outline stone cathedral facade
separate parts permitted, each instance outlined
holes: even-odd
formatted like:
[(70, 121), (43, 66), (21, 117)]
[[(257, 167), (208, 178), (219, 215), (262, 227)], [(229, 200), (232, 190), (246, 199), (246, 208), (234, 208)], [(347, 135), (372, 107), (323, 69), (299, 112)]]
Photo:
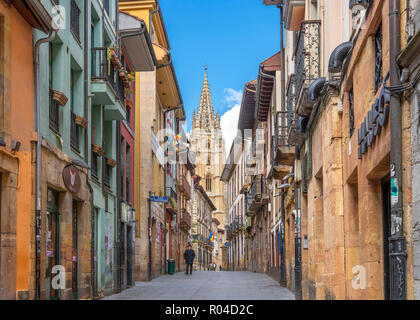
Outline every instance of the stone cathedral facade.
[(220, 179), (222, 174), (226, 158), (225, 145), (221, 128), (220, 119), (220, 113), (215, 114), (212, 102), (210, 90), (207, 75), (207, 65), (205, 68), (205, 76), (198, 111), (193, 111), (192, 126), (192, 130), (190, 138), (191, 150), (196, 153), (196, 174), (201, 177), (200, 184), (206, 192), (216, 208), (212, 216), (213, 220), (208, 222), (209, 227), (215, 232), (215, 237), (213, 258), (218, 268), (221, 264), (226, 269), (226, 261), (227, 251), (225, 245), (226, 241), (225, 226), (226, 205), (225, 202), (225, 185)]

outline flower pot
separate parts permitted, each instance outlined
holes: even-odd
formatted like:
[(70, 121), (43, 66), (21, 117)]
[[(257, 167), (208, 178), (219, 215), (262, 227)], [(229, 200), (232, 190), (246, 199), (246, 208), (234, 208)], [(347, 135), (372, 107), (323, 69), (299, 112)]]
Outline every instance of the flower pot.
[(57, 102), (62, 106), (65, 106), (67, 104), (68, 100), (68, 99), (65, 94), (61, 92), (56, 90), (52, 90), (51, 92), (52, 96), (52, 99)]
[(104, 150), (101, 146), (93, 144), (92, 147), (92, 151), (98, 155), (98, 156), (102, 157), (104, 154)]
[(106, 164), (112, 167), (116, 167), (117, 163), (117, 161), (111, 158), (107, 158), (106, 160)]
[(110, 48), (110, 58), (112, 65), (113, 63), (114, 68), (118, 70), (122, 69), (122, 65), (120, 59), (119, 59), (117, 54), (114, 48)]
[(87, 128), (88, 124), (87, 120), (82, 117), (78, 115), (76, 115), (75, 118), (75, 124), (81, 127), (86, 128)]

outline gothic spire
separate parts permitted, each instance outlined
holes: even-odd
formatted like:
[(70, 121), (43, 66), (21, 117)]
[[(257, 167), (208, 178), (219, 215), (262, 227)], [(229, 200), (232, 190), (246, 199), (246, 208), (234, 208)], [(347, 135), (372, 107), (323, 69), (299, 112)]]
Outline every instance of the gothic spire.
[(211, 96), (208, 80), (207, 73), (207, 64), (205, 67), (205, 72), (204, 81), (201, 94), (199, 108), (197, 114), (197, 125), (202, 129), (213, 129), (215, 126), (215, 122), (216, 122)]

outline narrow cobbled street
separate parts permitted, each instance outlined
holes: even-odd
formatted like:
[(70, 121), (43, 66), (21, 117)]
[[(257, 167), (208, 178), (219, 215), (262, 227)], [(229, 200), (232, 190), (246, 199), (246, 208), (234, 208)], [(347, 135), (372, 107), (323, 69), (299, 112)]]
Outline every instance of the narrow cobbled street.
[(282, 287), (267, 275), (263, 274), (247, 272), (195, 272), (190, 276), (183, 273), (178, 273), (172, 276), (167, 275), (157, 278), (150, 282), (137, 282), (136, 286), (122, 292), (106, 298), (103, 300), (294, 300), (294, 294), (287, 289)]

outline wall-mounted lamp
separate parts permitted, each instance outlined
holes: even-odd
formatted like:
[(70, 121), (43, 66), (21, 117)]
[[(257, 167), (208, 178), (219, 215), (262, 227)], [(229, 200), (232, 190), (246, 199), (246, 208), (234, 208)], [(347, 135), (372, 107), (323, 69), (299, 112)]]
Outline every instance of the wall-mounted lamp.
[(18, 152), (20, 148), (21, 144), (21, 142), (19, 141), (13, 141), (11, 147), (13, 153)]

